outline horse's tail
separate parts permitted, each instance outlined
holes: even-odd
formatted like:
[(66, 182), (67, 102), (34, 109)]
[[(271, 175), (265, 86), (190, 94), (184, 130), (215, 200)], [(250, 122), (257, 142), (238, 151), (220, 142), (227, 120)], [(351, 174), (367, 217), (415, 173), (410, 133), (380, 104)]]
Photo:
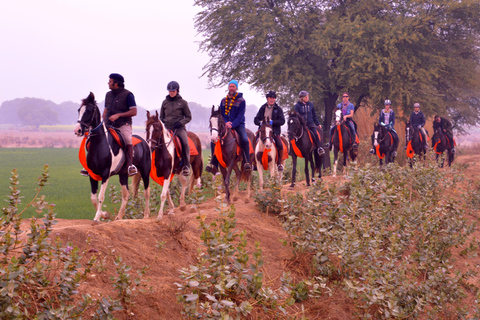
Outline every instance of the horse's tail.
[(251, 176), (251, 171), (242, 170), (242, 172), (240, 178), (240, 182), (248, 182)]

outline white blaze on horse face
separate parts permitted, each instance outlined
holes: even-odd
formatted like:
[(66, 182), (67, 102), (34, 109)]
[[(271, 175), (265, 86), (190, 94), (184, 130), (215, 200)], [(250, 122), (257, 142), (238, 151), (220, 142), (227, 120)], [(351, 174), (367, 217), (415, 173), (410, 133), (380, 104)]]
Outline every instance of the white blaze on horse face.
[[(214, 117), (213, 116), (210, 120), (211, 129), (210, 132), (211, 141), (214, 143), (216, 143), (217, 142), (219, 138), (218, 131), (218, 118)], [(214, 129), (216, 130), (213, 130)]]
[(82, 135), (81, 134), (81, 126), (79, 122), (82, 118), (84, 113), (85, 113), (86, 107), (85, 105), (82, 105), (79, 110), (79, 115), (78, 120), (74, 128), (74, 133), (78, 136)]
[(147, 130), (148, 130), (147, 134), (149, 147), (152, 148), (153, 146), (153, 125), (150, 125)]
[(271, 139), (272, 132), (272, 128), (268, 127), (265, 127), (265, 135), (266, 137), (264, 141), (265, 148), (270, 149), (271, 149), (272, 145), (272, 137)]
[(377, 147), (378, 145), (378, 133), (380, 132), (375, 131), (374, 134), (374, 146)]
[(335, 117), (336, 125), (339, 125), (341, 121), (342, 115), (342, 110), (337, 110), (335, 113)]

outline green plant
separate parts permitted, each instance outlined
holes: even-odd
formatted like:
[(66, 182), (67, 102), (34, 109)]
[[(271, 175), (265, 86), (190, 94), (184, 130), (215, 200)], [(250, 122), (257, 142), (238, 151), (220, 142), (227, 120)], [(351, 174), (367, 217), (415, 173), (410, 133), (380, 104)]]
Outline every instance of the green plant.
[(254, 198), (259, 210), (263, 212), (277, 214), (281, 212), (283, 205), (283, 201), (281, 191), (282, 187), (278, 179), (270, 179), (266, 185), (266, 187), (263, 191), (255, 193)]

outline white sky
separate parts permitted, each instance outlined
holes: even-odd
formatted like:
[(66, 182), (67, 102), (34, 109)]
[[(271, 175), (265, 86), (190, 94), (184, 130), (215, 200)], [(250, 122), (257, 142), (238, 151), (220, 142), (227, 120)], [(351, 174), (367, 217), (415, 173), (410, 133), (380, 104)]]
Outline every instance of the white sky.
[[(207, 77), (200, 78), (203, 66), (208, 63), (208, 54), (198, 52), (198, 39), (193, 23), (198, 7), (193, 7), (193, 0), (159, 1), (147, 0), (0, 0), (0, 102), (25, 97), (36, 97), (60, 103), (66, 101), (80, 102), (91, 91), (95, 94), (97, 101), (102, 101), (108, 89), (108, 74), (119, 73), (125, 77), (125, 87), (134, 93), (137, 105), (150, 109), (160, 108), (161, 103), (167, 94), (166, 84), (173, 79), (180, 83), (180, 93), (185, 100), (196, 102), (206, 107), (218, 105), (228, 86), (217, 89), (208, 89)], [(240, 82), (239, 91), (244, 93), (247, 104), (261, 105), (266, 101), (263, 94), (250, 89), (248, 85)]]

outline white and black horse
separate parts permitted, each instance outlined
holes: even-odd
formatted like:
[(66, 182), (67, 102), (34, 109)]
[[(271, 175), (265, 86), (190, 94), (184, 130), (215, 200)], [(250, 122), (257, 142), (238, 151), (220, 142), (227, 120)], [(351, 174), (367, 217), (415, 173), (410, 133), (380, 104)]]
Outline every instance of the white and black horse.
[[(152, 166), (151, 177), (158, 183), (163, 186), (161, 196), (161, 203), (157, 218), (162, 220), (165, 200), (168, 200), (170, 210), (167, 214), (174, 214), (174, 205), (169, 190), (170, 182), (179, 167), (180, 160), (179, 156), (180, 152), (176, 152), (174, 138), (159, 119), (158, 110), (154, 115), (147, 111), (146, 132), (147, 140), (150, 145), (152, 153)], [(188, 180), (190, 180), (189, 189), (190, 194), (193, 191), (194, 185), (201, 186), (201, 177), (203, 170), (203, 159), (201, 149), (201, 142), (197, 135), (191, 131), (187, 131), (187, 135), (195, 147), (197, 152), (196, 154), (192, 154), (192, 144), (190, 148), (191, 155), (190, 160), (192, 171), (189, 179), (181, 174), (178, 175), (182, 186), (180, 196), (179, 206), (182, 211), (186, 210), (185, 196)]]
[[(89, 96), (83, 100), (78, 112), (78, 120), (73, 132), (78, 136), (85, 136), (84, 140), (80, 149), (80, 160), (89, 173), (91, 188), (91, 200), (96, 210), (94, 221), (98, 221), (101, 217), (105, 218), (109, 215), (102, 210), (109, 178), (113, 175), (119, 175), (122, 192), (122, 203), (116, 219), (122, 219), (124, 215), (129, 195), (128, 184), (128, 176), (125, 161), (125, 152), (116, 140), (115, 136), (119, 134), (107, 127), (103, 121), (93, 93), (90, 92)], [(136, 197), (141, 177), (143, 179), (145, 191), (144, 192), (145, 200), (144, 217), (146, 218), (150, 215), (149, 204), (150, 195), (149, 178), (151, 163), (151, 158), (149, 146), (145, 140), (137, 135), (133, 135), (134, 145), (134, 155), (133, 162), (138, 170), (138, 174), (133, 177), (132, 188)], [(98, 182), (102, 181), (100, 192), (97, 198)], [(87, 148), (86, 161), (82, 156)]]

